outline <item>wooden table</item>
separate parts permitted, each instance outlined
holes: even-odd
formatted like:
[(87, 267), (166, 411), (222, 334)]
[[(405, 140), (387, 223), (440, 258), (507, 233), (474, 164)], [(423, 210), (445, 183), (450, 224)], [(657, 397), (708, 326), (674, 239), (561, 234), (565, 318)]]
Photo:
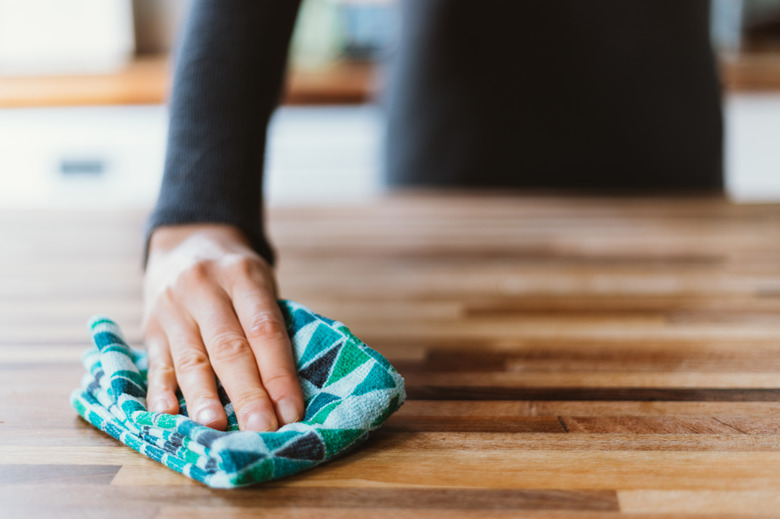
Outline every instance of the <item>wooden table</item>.
[(83, 422), (66, 402), (82, 373), (78, 355), (87, 345), (86, 321), (91, 312), (107, 313), (119, 321), (132, 343), (140, 344), (140, 237), (144, 214), (136, 212), (0, 212), (0, 517), (5, 518), (92, 517), (164, 518), (305, 517), (516, 517), (519, 513), (589, 518), (606, 513), (777, 513), (780, 508), (780, 205), (735, 206), (717, 197), (611, 197), (529, 194), (484, 196), (396, 194), (349, 207), (270, 210), (271, 230), (280, 252), (282, 294), (347, 323), (357, 335), (388, 356), (406, 378), (409, 400), (369, 442), (352, 455), (282, 481), (239, 491), (211, 490), (145, 458)]

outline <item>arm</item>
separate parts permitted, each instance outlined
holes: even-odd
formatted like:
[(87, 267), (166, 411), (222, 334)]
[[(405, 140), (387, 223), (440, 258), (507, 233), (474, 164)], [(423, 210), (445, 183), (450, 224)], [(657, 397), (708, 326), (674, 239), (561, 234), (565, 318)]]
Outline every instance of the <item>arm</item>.
[(144, 335), (150, 358), (148, 398), (150, 410), (173, 413), (179, 410), (173, 392), (180, 387), (193, 420), (223, 430), (227, 421), (216, 391), (214, 373), (219, 377), (234, 405), (241, 430), (272, 430), (303, 417), (303, 401), (284, 321), (277, 306), (272, 250), (264, 234), (262, 216), (262, 175), (267, 123), (280, 94), (290, 36), (299, 4), (295, 1), (251, 0), (193, 0), (176, 64), (170, 107), (170, 124), (164, 176), (158, 203), (147, 224), (146, 271), (144, 285)]
[(193, 0), (176, 62), (170, 108), (170, 121), (164, 177), (157, 205), (147, 225), (147, 239), (155, 228), (164, 225), (200, 222), (219, 222), (236, 226), (246, 235), (257, 252), (273, 264), (273, 254), (263, 231), (262, 212), (262, 177), (267, 124), (280, 96), (290, 37), (298, 8), (298, 1), (250, 0)]

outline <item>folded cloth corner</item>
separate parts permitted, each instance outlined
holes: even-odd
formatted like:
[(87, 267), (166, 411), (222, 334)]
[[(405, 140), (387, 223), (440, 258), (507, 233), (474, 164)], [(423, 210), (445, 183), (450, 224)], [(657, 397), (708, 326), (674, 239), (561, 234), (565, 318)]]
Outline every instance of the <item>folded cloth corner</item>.
[(87, 370), (81, 381), (81, 388), (73, 391), (70, 397), (71, 404), (85, 420), (128, 446), (182, 474), (214, 488), (235, 488), (291, 475), (342, 455), (363, 441), (403, 404), (405, 399), (404, 380), (384, 357), (354, 336), (344, 324), (318, 315), (299, 303), (288, 300), (279, 300), (291, 341), (305, 401), (305, 415), (302, 421), (284, 426), (274, 432), (239, 431), (234, 411), (219, 381), (218, 385), (228, 419), (227, 431), (219, 431), (202, 425), (188, 418), (184, 399), (179, 395), (182, 414), (175, 415), (146, 411), (147, 367), (147, 352), (129, 347), (116, 323), (107, 317), (98, 315), (90, 318), (89, 327), (94, 346), (83, 353), (82, 360)]

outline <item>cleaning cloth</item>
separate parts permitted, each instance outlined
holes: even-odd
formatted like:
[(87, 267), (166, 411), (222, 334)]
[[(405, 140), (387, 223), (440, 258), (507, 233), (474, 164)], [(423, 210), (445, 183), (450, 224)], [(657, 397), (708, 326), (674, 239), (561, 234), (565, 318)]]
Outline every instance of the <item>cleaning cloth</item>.
[(90, 318), (89, 327), (94, 345), (81, 356), (87, 372), (82, 379), (82, 387), (71, 394), (71, 404), (84, 419), (128, 446), (182, 474), (215, 488), (233, 488), (291, 475), (329, 460), (354, 448), (401, 406), (405, 398), (404, 380), (385, 358), (355, 337), (343, 324), (318, 315), (302, 305), (288, 300), (280, 300), (279, 305), (285, 318), (305, 399), (305, 416), (302, 421), (284, 426), (274, 432), (239, 431), (233, 407), (219, 381), (218, 388), (228, 419), (227, 431), (218, 431), (188, 419), (184, 400), (179, 393), (181, 414), (175, 415), (146, 411), (147, 363), (146, 351), (135, 350), (126, 343), (117, 324), (103, 315)]

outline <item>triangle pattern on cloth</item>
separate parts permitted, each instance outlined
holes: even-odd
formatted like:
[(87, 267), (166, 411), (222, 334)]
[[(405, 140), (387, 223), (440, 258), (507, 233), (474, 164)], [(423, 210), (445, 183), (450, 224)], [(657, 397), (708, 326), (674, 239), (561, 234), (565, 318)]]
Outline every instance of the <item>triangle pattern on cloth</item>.
[(287, 312), (285, 308), (281, 305), (283, 312), (290, 316), (289, 323), (289, 328), (294, 332), (301, 329), (310, 323), (316, 321), (317, 317), (312, 313), (299, 308), (291, 312)]
[(323, 440), (313, 431), (303, 436), (298, 438), (286, 445), (281, 449), (274, 452), (274, 456), (279, 456), (287, 458), (308, 460), (315, 461), (321, 460), (325, 454)]
[(206, 447), (211, 448), (214, 442), (222, 438), (225, 434), (224, 432), (211, 429), (206, 430), (202, 430), (196, 433), (196, 438), (198, 442)]
[(361, 350), (354, 341), (348, 341), (342, 348), (338, 358), (332, 370), (329, 378), (324, 387), (326, 387), (336, 382), (372, 358)]
[(354, 442), (366, 432), (361, 429), (327, 429), (323, 428), (318, 430), (324, 441), (329, 454), (339, 452)]
[(273, 476), (274, 468), (274, 464), (273, 459), (269, 457), (261, 462), (248, 467), (244, 467), (241, 471), (239, 471), (235, 481), (236, 485), (243, 485), (258, 481), (266, 480)]
[(295, 431), (280, 431), (273, 435), (266, 434), (261, 436), (264, 444), (269, 450), (273, 451), (278, 449), (300, 434)]
[(303, 354), (298, 360), (299, 366), (305, 366), (315, 357), (325, 349), (336, 343), (343, 342), (345, 336), (322, 323), (318, 323), (311, 335)]
[(369, 374), (355, 389), (352, 394), (357, 396), (365, 394), (375, 390), (396, 388), (395, 382), (383, 368), (377, 364), (373, 366)]
[(311, 418), (306, 421), (309, 422), (319, 424), (324, 424), (331, 412), (333, 412), (341, 403), (341, 399), (330, 403), (325, 406), (317, 413)]
[(309, 381), (318, 388), (322, 388), (329, 375), (332, 366), (343, 344), (339, 343), (332, 347), (322, 355), (311, 363), (305, 368), (299, 371), (299, 375)]
[(307, 420), (314, 416), (323, 407), (332, 402), (341, 398), (336, 395), (322, 391), (313, 398), (306, 407), (306, 415), (304, 420)]
[(234, 450), (225, 451), (222, 457), (222, 461), (223, 469), (227, 471), (236, 471), (243, 467), (252, 465), (263, 459), (269, 458), (268, 453), (260, 451)]
[[(314, 388), (313, 394), (324, 391), (337, 396), (343, 399), (349, 397), (357, 386), (362, 382), (369, 373), (373, 365), (372, 361), (359, 366), (355, 369), (337, 381), (322, 388)], [(306, 380), (306, 387), (315, 387)]]

